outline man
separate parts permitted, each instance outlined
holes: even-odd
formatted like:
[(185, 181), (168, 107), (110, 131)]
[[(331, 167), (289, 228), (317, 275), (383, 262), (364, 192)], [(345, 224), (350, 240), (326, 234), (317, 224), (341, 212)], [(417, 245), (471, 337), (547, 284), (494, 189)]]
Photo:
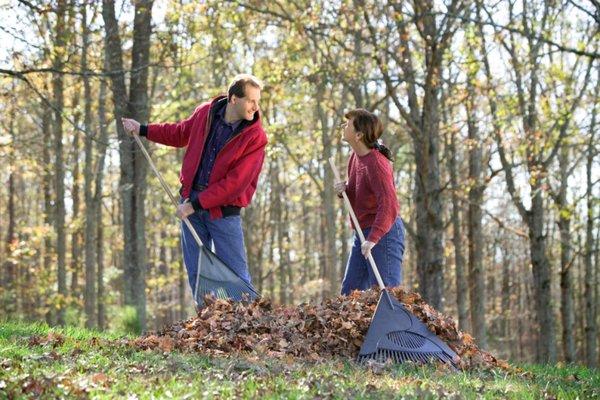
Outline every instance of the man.
[[(177, 123), (169, 123), (142, 125), (135, 120), (123, 118), (122, 122), (126, 131), (144, 136), (151, 141), (175, 147), (187, 147), (183, 159), (180, 175), (181, 188), (180, 193), (182, 199), (176, 211), (177, 216), (183, 219), (187, 217), (206, 246), (210, 248), (213, 243), (216, 254), (244, 280), (251, 284), (251, 278), (249, 274), (240, 215), (241, 208), (248, 206), (255, 191), (265, 155), (267, 139), (261, 123), (259, 105), (262, 83), (252, 75), (242, 74), (235, 77), (229, 86), (227, 96), (223, 95), (199, 106), (190, 117)], [(193, 294), (195, 290), (199, 248), (187, 226), (182, 221), (182, 248), (190, 286)]]

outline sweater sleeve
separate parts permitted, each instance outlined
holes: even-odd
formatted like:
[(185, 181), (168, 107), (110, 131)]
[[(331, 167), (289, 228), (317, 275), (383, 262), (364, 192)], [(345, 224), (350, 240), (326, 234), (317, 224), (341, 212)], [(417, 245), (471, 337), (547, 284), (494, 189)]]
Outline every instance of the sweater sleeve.
[(369, 184), (377, 199), (377, 210), (375, 218), (371, 227), (371, 230), (366, 240), (376, 243), (389, 231), (397, 216), (398, 212), (398, 206), (393, 178), (393, 173), (390, 163), (377, 157), (369, 168), (368, 178)]
[(197, 107), (193, 114), (184, 120), (176, 123), (162, 123), (148, 124), (146, 130), (146, 136), (148, 140), (158, 143), (174, 147), (183, 147), (187, 146), (194, 122), (204, 110), (202, 109), (205, 107), (209, 107), (209, 104), (204, 104)]

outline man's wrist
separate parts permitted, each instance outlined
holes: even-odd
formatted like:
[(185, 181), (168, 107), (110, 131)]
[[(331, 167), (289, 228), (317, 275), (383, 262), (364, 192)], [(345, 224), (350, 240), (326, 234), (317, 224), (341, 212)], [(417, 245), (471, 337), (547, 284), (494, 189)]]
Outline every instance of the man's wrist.
[(197, 212), (203, 210), (203, 208), (200, 203), (198, 196), (196, 196), (196, 198), (190, 201), (193, 208), (195, 212)]

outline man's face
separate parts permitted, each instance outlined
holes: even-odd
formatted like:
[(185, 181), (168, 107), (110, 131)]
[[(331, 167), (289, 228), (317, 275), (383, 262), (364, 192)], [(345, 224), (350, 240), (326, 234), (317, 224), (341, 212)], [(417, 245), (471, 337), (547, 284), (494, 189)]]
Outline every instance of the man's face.
[(245, 90), (245, 97), (241, 98), (233, 95), (231, 99), (231, 103), (233, 106), (234, 111), (239, 119), (245, 119), (249, 121), (253, 119), (255, 112), (259, 110), (260, 93), (260, 89), (255, 87), (251, 85), (246, 85)]

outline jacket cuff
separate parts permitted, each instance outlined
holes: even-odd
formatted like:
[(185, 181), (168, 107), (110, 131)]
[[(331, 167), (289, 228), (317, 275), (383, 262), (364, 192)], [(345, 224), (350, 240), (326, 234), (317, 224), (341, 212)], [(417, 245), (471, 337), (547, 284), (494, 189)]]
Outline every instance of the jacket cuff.
[(148, 125), (140, 125), (140, 129), (139, 134), (141, 136), (146, 137), (148, 132)]

